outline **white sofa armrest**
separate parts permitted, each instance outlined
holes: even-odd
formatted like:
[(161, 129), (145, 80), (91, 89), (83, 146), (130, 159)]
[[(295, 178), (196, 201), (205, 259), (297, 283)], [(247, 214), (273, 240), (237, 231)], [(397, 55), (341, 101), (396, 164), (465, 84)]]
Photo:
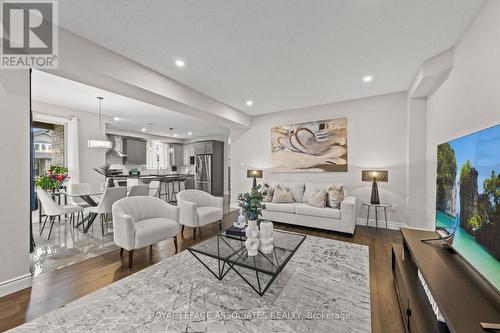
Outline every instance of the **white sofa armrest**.
[(114, 240), (115, 244), (127, 250), (133, 250), (135, 247), (135, 229), (133, 217), (118, 211), (114, 210), (113, 213), (113, 224), (114, 232), (113, 230)]
[(340, 205), (341, 215), (342, 231), (353, 234), (355, 229), (356, 221), (356, 198), (352, 196), (348, 196), (342, 201)]
[(198, 226), (197, 213), (197, 207), (196, 203), (187, 201), (181, 201), (177, 203), (179, 204), (178, 205), (180, 216), (180, 224), (192, 227), (196, 227)]

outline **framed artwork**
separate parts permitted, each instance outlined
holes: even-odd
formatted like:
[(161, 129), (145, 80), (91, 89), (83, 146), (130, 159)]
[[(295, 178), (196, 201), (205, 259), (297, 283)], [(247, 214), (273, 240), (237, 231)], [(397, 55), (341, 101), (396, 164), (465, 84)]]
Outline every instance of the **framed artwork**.
[(272, 172), (347, 172), (348, 168), (347, 151), (347, 118), (333, 119), (281, 126), (274, 126), (271, 131), (272, 157)]

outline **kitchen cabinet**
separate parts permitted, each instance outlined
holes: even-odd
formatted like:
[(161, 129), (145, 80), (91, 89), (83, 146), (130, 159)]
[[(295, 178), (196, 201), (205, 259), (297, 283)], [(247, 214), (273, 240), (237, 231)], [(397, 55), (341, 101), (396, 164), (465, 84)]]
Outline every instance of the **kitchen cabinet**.
[(130, 165), (142, 165), (146, 164), (147, 156), (146, 158), (147, 152), (147, 142), (142, 140), (129, 138), (123, 138), (123, 147), (124, 153), (128, 156), (124, 159), (124, 163)]
[(196, 145), (196, 154), (212, 154), (213, 152), (213, 142), (211, 141), (205, 141), (201, 142), (197, 142)]
[(183, 146), (182, 144), (172, 143), (174, 144), (170, 144), (170, 149), (169, 147), (170, 155), (170, 165), (173, 166), (179, 166), (183, 165), (184, 161), (183, 150)]
[(183, 154), (184, 158), (183, 159), (184, 165), (190, 165), (190, 158), (191, 156), (195, 156), (196, 153), (195, 148), (195, 144), (193, 143), (189, 143), (191, 144), (185, 144), (183, 147), (184, 151)]

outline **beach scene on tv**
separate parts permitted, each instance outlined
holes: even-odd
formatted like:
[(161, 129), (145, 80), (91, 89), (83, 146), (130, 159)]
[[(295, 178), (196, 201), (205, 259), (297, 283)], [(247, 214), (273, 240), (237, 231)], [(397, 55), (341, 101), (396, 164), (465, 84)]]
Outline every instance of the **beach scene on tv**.
[(500, 291), (500, 198), (500, 125), (456, 139), (438, 146), (437, 150), (436, 229), (445, 229), (450, 233), (455, 232), (452, 241), (452, 246), (492, 284), (496, 289)]

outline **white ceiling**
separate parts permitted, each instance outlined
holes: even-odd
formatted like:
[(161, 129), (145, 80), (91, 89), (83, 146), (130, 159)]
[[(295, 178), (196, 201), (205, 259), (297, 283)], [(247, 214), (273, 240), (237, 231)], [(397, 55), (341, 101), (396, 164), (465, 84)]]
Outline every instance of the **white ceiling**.
[[(69, 30), (155, 70), (205, 94), (252, 115), (405, 90), (422, 61), (455, 45), (486, 0), (208, 0), (132, 0), (126, 1), (100, 0), (65, 0), (59, 2), (60, 24)], [(375, 78), (371, 84), (363, 84), (362, 78), (370, 73)], [(182, 69), (176, 68), (175, 59), (183, 59), (187, 65)], [(254, 100), (253, 108), (245, 105), (246, 99)]]
[[(32, 98), (36, 101), (94, 113), (98, 114), (98, 103), (97, 96), (105, 97), (102, 103), (102, 116), (109, 118), (108, 127), (113, 129), (140, 133), (147, 123), (153, 123), (152, 130), (148, 134), (170, 137), (175, 133), (178, 139), (186, 139), (225, 135), (229, 134), (229, 129), (208, 123), (204, 121), (169, 110), (132, 99), (74, 81), (40, 71), (34, 70), (32, 76)], [(110, 120), (114, 117), (119, 117), (118, 121)], [(168, 128), (175, 128), (172, 132)], [(187, 132), (192, 132), (191, 137)]]

